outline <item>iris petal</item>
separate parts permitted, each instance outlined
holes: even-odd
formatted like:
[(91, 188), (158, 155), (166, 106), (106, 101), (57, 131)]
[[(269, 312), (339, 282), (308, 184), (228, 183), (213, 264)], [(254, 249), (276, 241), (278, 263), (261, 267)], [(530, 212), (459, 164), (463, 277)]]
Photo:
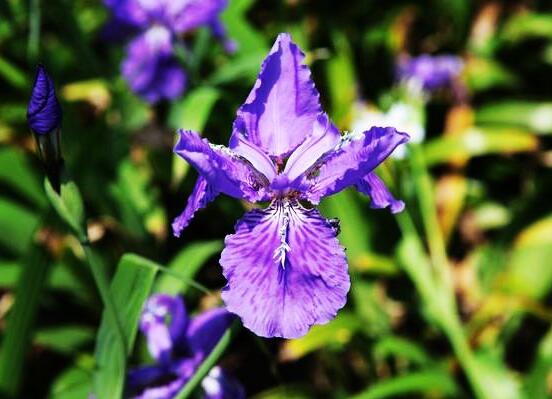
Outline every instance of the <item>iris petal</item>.
[(399, 213), (404, 209), (405, 205), (403, 201), (395, 199), (383, 182), (373, 171), (359, 181), (355, 186), (357, 190), (371, 197), (371, 208), (377, 209), (381, 209), (389, 207), (392, 213)]
[(154, 26), (138, 36), (129, 43), (125, 60), (122, 64), (122, 73), (132, 90), (150, 103), (156, 102), (163, 98), (172, 99), (181, 95), (186, 85), (186, 76), (175, 57), (173, 53), (173, 47), (171, 34), (166, 28), (159, 26)]
[(235, 316), (222, 308), (205, 311), (192, 319), (187, 332), (187, 343), (192, 353), (207, 356), (212, 350), (229, 327)]
[(322, 197), (334, 194), (352, 185), (356, 184), (389, 156), (397, 146), (407, 141), (409, 137), (407, 134), (398, 132), (393, 128), (372, 127), (371, 129), (360, 134), (349, 134), (343, 137), (337, 147), (333, 150), (328, 152), (318, 159), (315, 164), (304, 173), (301, 184), (308, 187), (303, 197), (313, 203), (318, 203)]
[(163, 294), (157, 294), (150, 297), (141, 316), (140, 323), (140, 329), (146, 336), (149, 350), (151, 355), (160, 363), (166, 364), (170, 361), (172, 349), (184, 343), (184, 336), (188, 323), (188, 319), (182, 298)]
[(220, 192), (239, 199), (246, 199), (253, 202), (258, 200), (264, 196), (264, 189), (268, 184), (267, 178), (252, 165), (248, 160), (225, 147), (210, 144), (206, 139), (202, 139), (196, 132), (180, 130), (180, 137), (173, 151), (190, 163), (207, 182), (214, 192)]
[(227, 236), (220, 261), (227, 283), (221, 294), (228, 310), (240, 316), (245, 326), (260, 336), (294, 338), (304, 335), (312, 325), (325, 323), (334, 318), (338, 310), (344, 306), (350, 285), (345, 254), (336, 237), (337, 231), (335, 224), (323, 218), (316, 209), (307, 210), (296, 203), (276, 203), (266, 209), (249, 211), (237, 224), (235, 234)]
[(202, 208), (205, 208), (209, 202), (213, 201), (218, 196), (218, 192), (212, 188), (212, 186), (207, 183), (206, 179), (200, 176), (197, 181), (195, 186), (189, 198), (186, 206), (182, 213), (173, 221), (172, 225), (173, 233), (176, 237), (180, 237), (181, 232), (186, 228), (195, 214), (195, 212)]
[(313, 132), (300, 146), (296, 148), (287, 161), (284, 171), (290, 181), (294, 181), (310, 167), (323, 155), (334, 148), (339, 142), (341, 138), (340, 132), (330, 120), (326, 114), (320, 114), (313, 126)]
[(280, 34), (270, 52), (263, 62), (256, 82), (245, 103), (238, 111), (238, 120), (242, 120), (246, 130), (237, 132), (245, 135), (247, 139), (261, 148), (270, 156), (282, 158), (293, 151), (312, 131), (312, 126), (321, 110), (319, 99), (319, 94), (314, 85), (308, 67), (303, 64), (304, 55), (288, 34)]

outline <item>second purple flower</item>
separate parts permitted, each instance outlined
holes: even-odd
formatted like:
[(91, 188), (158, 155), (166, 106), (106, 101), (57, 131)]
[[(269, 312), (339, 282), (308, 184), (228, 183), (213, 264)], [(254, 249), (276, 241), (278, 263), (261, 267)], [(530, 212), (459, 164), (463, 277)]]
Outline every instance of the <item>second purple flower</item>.
[(186, 86), (186, 75), (175, 56), (174, 46), (180, 35), (202, 26), (209, 26), (216, 37), (223, 39), (226, 49), (233, 48), (233, 43), (225, 38), (224, 28), (218, 16), (226, 7), (228, 0), (104, 0), (105, 5), (112, 11), (112, 19), (106, 28), (107, 35), (112, 38), (120, 38), (130, 35), (135, 35), (128, 45), (126, 57), (122, 64), (122, 73), (132, 90), (148, 102), (154, 103), (162, 99), (174, 99), (182, 94)]
[(238, 110), (228, 148), (211, 144), (194, 132), (182, 130), (174, 151), (198, 170), (200, 176), (183, 212), (173, 223), (174, 234), (178, 236), (189, 223), (195, 212), (222, 194), (252, 202), (271, 201), (267, 209), (256, 209), (247, 213), (236, 225), (236, 233), (226, 237), (220, 261), (227, 284), (221, 294), (228, 310), (240, 316), (245, 326), (260, 336), (294, 338), (304, 335), (312, 325), (326, 323), (335, 317), (337, 311), (345, 305), (350, 283), (345, 252), (337, 239), (338, 221), (325, 219), (314, 206), (305, 207), (301, 202), (316, 205), (324, 198), (351, 186), (371, 197), (373, 208), (389, 207), (393, 213), (404, 209), (403, 202), (395, 199), (373, 171), (399, 145), (408, 141), (408, 135), (389, 127), (374, 127), (362, 133), (342, 135), (323, 111), (308, 67), (303, 64), (304, 55), (288, 34), (280, 34), (263, 63), (257, 81), (245, 102)]

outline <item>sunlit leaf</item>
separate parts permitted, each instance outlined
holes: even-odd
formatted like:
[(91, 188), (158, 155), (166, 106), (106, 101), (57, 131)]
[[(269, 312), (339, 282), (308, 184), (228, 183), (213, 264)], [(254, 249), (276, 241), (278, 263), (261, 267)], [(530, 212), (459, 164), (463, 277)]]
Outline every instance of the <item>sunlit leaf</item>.
[(552, 39), (552, 14), (527, 12), (525, 13), (518, 13), (508, 20), (502, 30), (500, 38), (508, 42), (518, 42), (530, 38), (543, 38)]
[(63, 86), (60, 92), (61, 96), (67, 101), (86, 101), (98, 110), (102, 111), (108, 108), (111, 102), (111, 96), (106, 82), (98, 79), (90, 80), (74, 82)]
[(510, 256), (510, 261), (508, 267), (508, 271), (505, 276), (504, 287), (508, 290), (534, 298), (541, 298), (549, 292), (549, 288), (552, 284), (552, 267), (550, 267), (550, 259), (552, 259), (552, 216), (549, 216), (529, 226), (519, 233), (515, 241), (515, 245)]
[(451, 376), (443, 370), (435, 369), (415, 372), (390, 378), (373, 384), (365, 391), (352, 397), (352, 399), (369, 399), (392, 398), (402, 395), (415, 394), (454, 396), (458, 394), (459, 390)]
[(280, 357), (283, 360), (296, 360), (312, 352), (323, 348), (337, 350), (343, 348), (350, 340), (355, 333), (361, 327), (361, 323), (355, 315), (341, 311), (336, 318), (327, 324), (314, 326), (305, 336), (300, 338), (286, 341), (281, 350)]
[(518, 84), (519, 80), (515, 74), (511, 72), (504, 66), (495, 60), (488, 58), (470, 58), (467, 63), (463, 73), (469, 88), (474, 91), (482, 91), (500, 87), (511, 87)]
[(514, 101), (506, 101), (488, 104), (478, 108), (476, 114), (476, 122), (483, 124), (492, 124), (496, 126), (505, 126), (509, 125), (532, 130), (539, 133), (548, 134), (552, 133), (552, 102), (537, 102), (516, 100)]
[(423, 147), (427, 163), (430, 165), (441, 163), (461, 157), (469, 158), (477, 156), (493, 154), (509, 154), (519, 152), (525, 152), (536, 151), (538, 144), (538, 140), (535, 136), (524, 130), (509, 128), (497, 128), (475, 127), (467, 130), (462, 134), (451, 136), (444, 136), (428, 141)]

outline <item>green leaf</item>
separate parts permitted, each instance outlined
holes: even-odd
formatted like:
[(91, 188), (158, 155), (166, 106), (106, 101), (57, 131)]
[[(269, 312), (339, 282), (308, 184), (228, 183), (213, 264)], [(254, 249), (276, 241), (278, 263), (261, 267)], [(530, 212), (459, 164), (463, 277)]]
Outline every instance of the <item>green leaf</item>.
[(110, 289), (125, 340), (125, 347), (122, 347), (117, 335), (116, 326), (112, 325), (111, 320), (104, 311), (100, 328), (97, 337), (97, 344), (95, 354), (97, 368), (94, 378), (94, 393), (98, 399), (108, 399), (121, 397), (123, 390), (126, 372), (126, 364), (127, 348), (133, 347), (137, 332), (139, 318), (144, 304), (150, 292), (158, 268), (156, 264), (135, 254), (125, 254), (120, 261)]
[(427, 365), (431, 360), (430, 358), (422, 347), (416, 343), (400, 337), (389, 335), (377, 341), (373, 349), (374, 357), (382, 360), (388, 357), (393, 356), (399, 359), (405, 359), (419, 366)]
[(48, 255), (43, 248), (33, 245), (29, 250), (23, 262), (23, 269), (18, 282), (14, 305), (7, 320), (7, 325), (0, 353), (0, 396), (18, 397), (18, 392), (24, 370), (24, 364), (30, 342), (33, 327), (45, 284), (50, 260)]
[(361, 323), (355, 315), (345, 312), (340, 312), (335, 319), (326, 324), (313, 326), (306, 335), (300, 338), (285, 341), (280, 354), (281, 360), (295, 360), (301, 358), (310, 353), (320, 349), (340, 350), (350, 341), (352, 337), (361, 327)]
[(0, 278), (0, 288), (13, 288), (16, 284), (18, 280), (21, 273), (22, 267), (19, 263), (15, 262), (0, 261), (0, 271), (1, 269)]
[(497, 154), (509, 154), (519, 152), (525, 152), (536, 151), (538, 144), (538, 139), (532, 134), (524, 130), (509, 128), (473, 127), (458, 135), (443, 136), (429, 141), (423, 145), (426, 161), (430, 166), (460, 158), (469, 158), (482, 155)]
[[(210, 257), (219, 252), (222, 248), (222, 241), (214, 241), (196, 242), (188, 245), (177, 254), (168, 265), (166, 268), (176, 273), (173, 275), (164, 273), (160, 275), (156, 281), (154, 288), (154, 292), (161, 292), (174, 295), (185, 292), (189, 284), (185, 280), (192, 280), (197, 272), (205, 263)], [(177, 273), (179, 277), (175, 277)]]
[(327, 61), (327, 80), (329, 89), (332, 108), (332, 119), (340, 126), (349, 126), (348, 119), (353, 105), (357, 97), (357, 87), (352, 52), (348, 42), (345, 36), (336, 34), (333, 38), (333, 42), (335, 47), (335, 54)]
[(510, 256), (506, 273), (502, 280), (503, 287), (509, 292), (514, 293), (536, 299), (542, 298), (548, 293), (552, 284), (552, 269), (550, 266), (550, 259), (552, 259), (552, 216), (549, 216), (534, 223), (523, 230), (516, 238), (515, 243)]
[(221, 97), (220, 91), (215, 88), (207, 86), (202, 86), (186, 94), (183, 99), (172, 104), (170, 110), (167, 123), (171, 128), (176, 129), (192, 130), (200, 132), (202, 131), (208, 119), (212, 109), (217, 100)]
[(552, 327), (544, 337), (543, 337), (538, 346), (536, 358), (525, 381), (524, 389), (528, 398), (547, 398), (550, 393), (549, 379), (550, 377), (550, 370), (552, 370)]
[(16, 89), (27, 90), (28, 86), (27, 76), (20, 70), (15, 66), (2, 57), (0, 57), (0, 77), (11, 85)]
[(37, 331), (34, 337), (34, 344), (46, 347), (51, 350), (68, 355), (71, 355), (84, 345), (87, 343), (92, 341), (94, 337), (94, 332), (90, 327), (78, 325), (71, 325), (67, 326), (57, 326), (48, 328), (44, 328)]
[(44, 208), (47, 203), (44, 192), (37, 175), (32, 168), (27, 159), (21, 151), (13, 146), (0, 149), (0, 181), (6, 184), (32, 202), (32, 203), (40, 208)]
[(92, 371), (86, 368), (77, 366), (70, 368), (65, 371), (57, 378), (53, 384), (50, 395), (50, 399), (81, 399), (89, 397), (92, 387)]
[(500, 63), (490, 58), (471, 58), (466, 65), (464, 74), (468, 87), (473, 91), (483, 91), (495, 88), (508, 87), (513, 87), (519, 84), (519, 80), (517, 76)]
[(552, 39), (552, 14), (529, 12), (525, 12), (523, 13), (517, 13), (511, 18), (510, 18), (501, 31), (500, 38), (509, 43), (514, 43), (531, 38), (539, 38)]
[(237, 55), (243, 55), (255, 53), (266, 54), (268, 49), (263, 35), (252, 27), (246, 14), (254, 3), (254, 0), (234, 0), (229, 2), (228, 6), (222, 15), (222, 20), (228, 33), (228, 37), (237, 43)]
[(0, 197), (0, 230), (3, 234), (0, 234), (0, 246), (7, 249), (14, 254), (23, 254), (29, 246), (39, 222), (39, 216), (32, 212), (10, 201)]
[(86, 235), (84, 208), (82, 198), (79, 190), (76, 184), (73, 181), (61, 182), (60, 195), (53, 189), (48, 179), (45, 179), (44, 182), (46, 194), (50, 202), (58, 214), (71, 228), (77, 236), (82, 241)]
[(258, 72), (263, 59), (266, 55), (266, 51), (262, 51), (236, 57), (219, 68), (209, 78), (208, 83), (212, 85), (220, 85), (236, 81), (240, 81), (246, 83), (253, 82)]
[(437, 395), (442, 396), (454, 396), (459, 394), (459, 390), (453, 378), (444, 371), (437, 369), (433, 370), (426, 370), (398, 376), (372, 384), (366, 391), (352, 397), (352, 399), (370, 399), (393, 398), (401, 395), (418, 394), (424, 396), (433, 396)]
[(552, 102), (514, 101), (510, 100), (490, 104), (479, 107), (476, 111), (476, 123), (481, 124), (491, 124), (497, 126), (513, 126), (534, 131), (538, 133), (547, 134), (552, 134)]

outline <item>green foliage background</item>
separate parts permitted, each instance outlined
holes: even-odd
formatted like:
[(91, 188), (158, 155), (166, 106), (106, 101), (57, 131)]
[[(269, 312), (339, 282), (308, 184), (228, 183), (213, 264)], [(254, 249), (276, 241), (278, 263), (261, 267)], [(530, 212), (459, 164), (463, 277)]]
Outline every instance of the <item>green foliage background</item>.
[[(466, 65), (462, 77), (469, 101), (456, 105), (445, 92), (432, 98), (425, 108), (427, 137), (423, 143), (411, 146), (405, 160), (389, 160), (377, 170), (406, 205), (406, 211), (396, 216), (369, 209), (369, 200), (349, 190), (323, 202), (323, 214), (341, 219), (340, 240), (346, 248), (353, 282), (348, 304), (330, 324), (315, 327), (303, 338), (289, 341), (260, 339), (238, 325), (226, 334), (202, 370), (218, 361), (244, 384), (249, 398), (286, 398), (544, 398), (552, 396), (552, 140), (552, 11), (544, 1), (334, 1), (298, 0), (276, 1), (232, 0), (222, 16), (230, 37), (238, 43), (238, 52), (229, 56), (205, 28), (191, 35), (191, 53), (180, 59), (190, 76), (190, 85), (182, 99), (150, 107), (130, 92), (119, 71), (124, 45), (103, 40), (102, 28), (109, 15), (99, 0), (7, 0), (0, 2), (0, 374), (0, 391), (5, 398), (85, 398), (93, 389), (100, 399), (121, 396), (126, 366), (150, 362), (142, 337), (137, 336), (137, 319), (149, 292), (183, 294), (192, 313), (220, 303), (219, 292), (224, 283), (217, 260), (225, 237), (248, 205), (223, 197), (198, 214), (180, 239), (173, 238), (169, 227), (193, 187), (195, 173), (171, 154), (175, 128), (195, 129), (215, 143), (226, 144), (234, 114), (252, 86), (260, 64), (277, 34), (287, 30), (305, 51), (326, 109), (342, 130), (350, 129), (359, 99), (386, 109), (397, 95), (393, 66), (401, 54), (454, 53), (463, 57)], [(36, 62), (44, 63), (56, 82), (64, 113), (62, 141), (66, 165), (76, 184), (64, 185), (61, 197), (42, 184), (43, 173), (24, 119)], [(199, 374), (180, 397), (194, 396)], [(104, 310), (101, 299), (110, 298), (112, 307)]]

